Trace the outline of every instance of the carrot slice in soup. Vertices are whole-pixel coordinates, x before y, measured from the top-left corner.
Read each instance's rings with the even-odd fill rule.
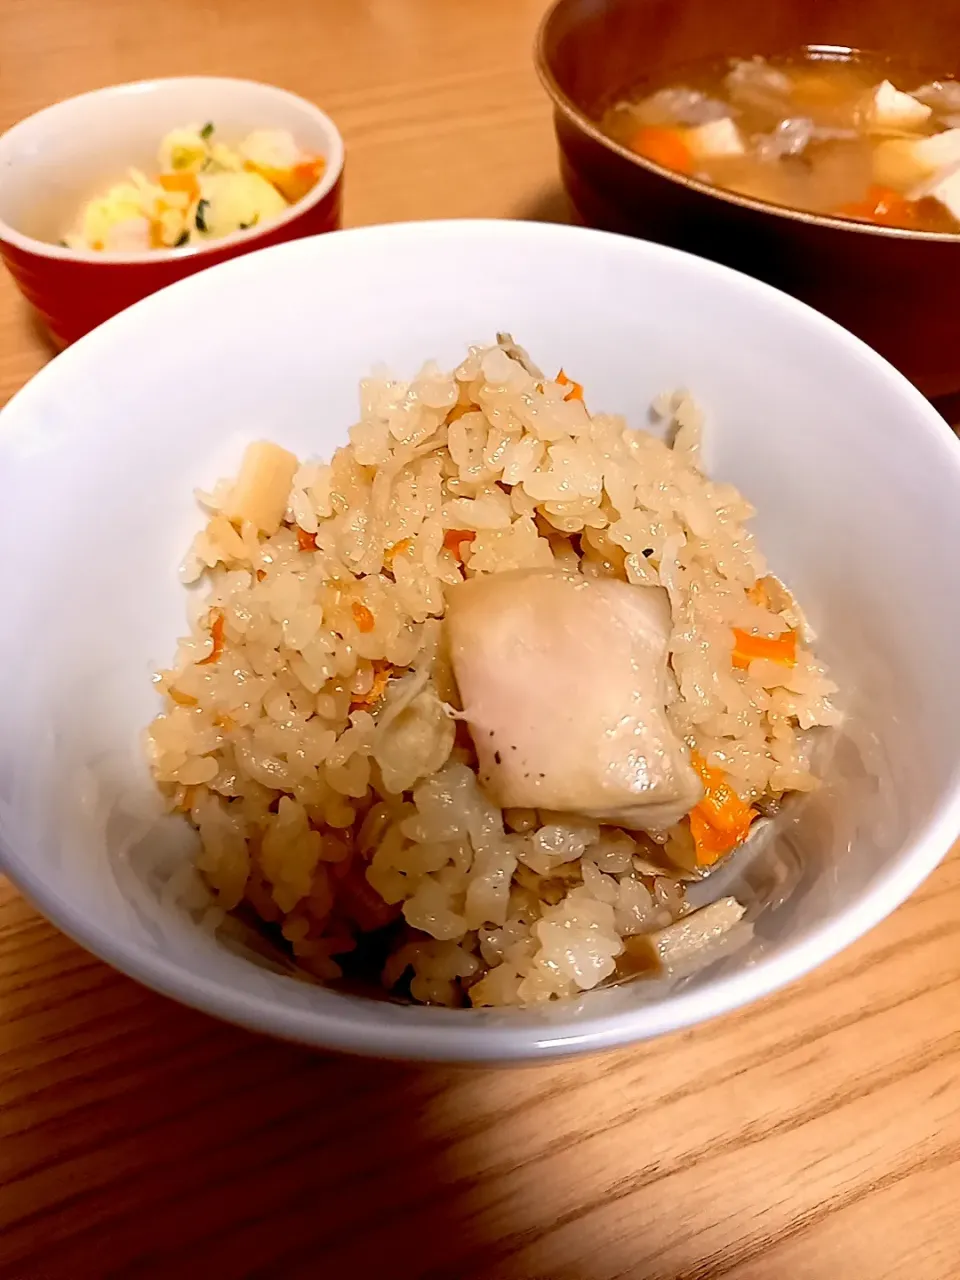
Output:
[[[853,202],[840,207],[836,212],[841,216],[869,222],[878,225],[911,229],[918,224],[918,211],[915,202],[909,201],[900,193],[890,188],[874,185],[869,188],[866,198],[862,201]]]
[[[690,174],[693,170],[693,155],[680,129],[657,126],[643,126],[635,133],[629,143],[630,149],[640,156],[664,167],[683,174]]]

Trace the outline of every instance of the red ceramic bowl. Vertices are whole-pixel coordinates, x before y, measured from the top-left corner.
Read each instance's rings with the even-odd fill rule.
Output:
[[[57,345],[67,345],[120,310],[168,284],[227,259],[270,245],[340,228],[344,147],[334,123],[313,104],[280,88],[250,81],[213,77],[183,77],[112,86],[60,102],[21,121],[0,138],[0,253],[24,296],[32,303]],[[130,256],[68,249],[57,243],[87,200],[121,178],[130,166],[153,170],[159,141],[170,129],[195,121],[213,121],[224,140],[238,140],[255,128],[287,128],[305,151],[325,157],[326,171],[312,190],[270,225],[238,232],[205,246],[153,250],[149,255]]]

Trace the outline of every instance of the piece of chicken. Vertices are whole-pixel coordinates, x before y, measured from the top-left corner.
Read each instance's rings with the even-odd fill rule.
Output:
[[[702,796],[702,787],[665,713],[670,612],[667,594],[661,587],[637,586],[611,579],[589,579],[550,569],[508,572],[472,578],[450,592],[447,613],[451,657],[467,720],[478,752],[481,783],[500,806],[573,812],[634,829],[663,830],[679,820]]]

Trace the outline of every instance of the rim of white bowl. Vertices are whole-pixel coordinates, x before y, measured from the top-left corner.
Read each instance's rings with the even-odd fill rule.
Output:
[[[277,217],[263,226],[237,231],[204,244],[152,249],[147,253],[133,254],[70,248],[25,235],[0,217],[0,239],[23,251],[51,259],[100,265],[126,265],[148,266],[152,264],[187,261],[240,245],[253,247],[263,238],[297,219],[324,199],[342,175],[345,155],[343,138],[331,117],[310,101],[293,92],[265,82],[233,77],[207,76],[180,76],[121,83],[99,88],[58,101],[20,120],[0,135],[0,163],[4,148],[43,119],[67,112],[78,103],[100,97],[120,97],[154,91],[170,85],[195,85],[199,88],[206,84],[230,85],[240,89],[264,90],[295,105],[304,115],[312,118],[324,132],[328,147],[324,174],[311,190]]]
[[[776,957],[762,959],[741,973],[704,980],[701,986],[617,1012],[565,1022],[561,1003],[552,1006],[550,1019],[524,1021],[524,1010],[500,1012],[500,1024],[491,1025],[481,1010],[418,1009],[418,1024],[356,1022],[346,1000],[342,1010],[280,1008],[262,996],[193,974],[144,947],[121,944],[104,929],[88,921],[47,882],[34,874],[29,860],[0,845],[0,868],[56,927],[104,961],[153,990],[193,1008],[260,1033],[324,1049],[399,1060],[444,1063],[503,1064],[549,1060],[629,1045],[708,1021],[773,994],[829,960],[871,930],[902,904],[939,864],[960,833],[960,759],[939,802],[914,838],[903,845],[896,862],[833,920],[815,928]],[[258,272],[271,255],[313,253],[325,242],[334,253],[345,237],[354,240],[437,241],[442,238],[497,237],[507,240],[555,239],[559,261],[569,240],[588,237],[654,257],[684,260],[708,276],[720,277],[770,307],[802,313],[859,363],[868,365],[917,418],[913,430],[922,431],[942,454],[942,465],[954,473],[960,494],[960,446],[946,422],[908,380],[864,342],[812,308],[762,282],[721,265],[669,247],[601,231],[566,225],[477,219],[405,223],[360,228],[289,242],[237,258],[164,288],[100,325],[34,376],[0,411],[0,443],[3,415],[29,408],[31,399],[49,380],[68,375],[71,365],[110,345],[114,331],[137,325],[190,290],[203,291],[212,274]]]

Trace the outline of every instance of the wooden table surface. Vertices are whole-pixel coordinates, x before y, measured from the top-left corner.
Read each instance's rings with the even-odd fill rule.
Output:
[[[786,993],[717,1023],[610,1056],[522,1070],[425,1069],[334,1058],[255,1038],[152,995],[76,948],[0,881],[0,1277],[28,1278],[373,1276],[468,1280],[713,1280],[949,1280],[960,1274],[960,864],[955,853],[911,901],[867,939]],[[348,142],[347,217],[349,224],[437,216],[561,217],[548,111],[531,68],[530,45],[543,0],[68,0],[5,0],[0,7],[0,129],[46,103],[104,83],[188,71],[231,74],[277,82],[318,101],[337,118]],[[50,357],[5,276],[0,282],[0,402]]]

